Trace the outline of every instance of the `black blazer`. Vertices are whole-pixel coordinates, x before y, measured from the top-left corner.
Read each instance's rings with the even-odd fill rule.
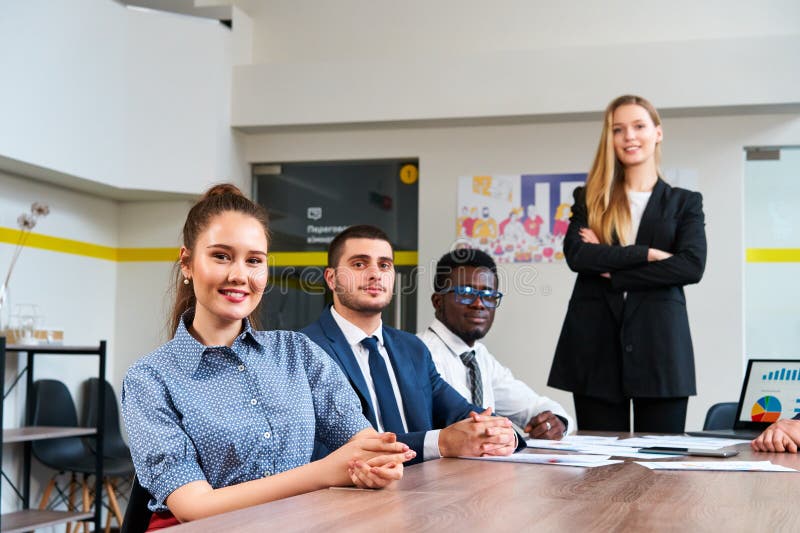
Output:
[[[583,395],[615,401],[636,397],[664,398],[696,395],[694,360],[683,285],[700,282],[705,266],[707,248],[701,197],[699,193],[672,187],[659,178],[645,209],[634,245],[626,246],[583,243],[578,232],[588,225],[584,186],[575,190],[570,224],[564,242],[564,251],[569,267],[578,274],[558,343],[548,382],[550,386]],[[650,247],[669,252],[674,256],[662,261],[647,262],[647,254]],[[611,274],[610,280],[601,276],[605,271]]]

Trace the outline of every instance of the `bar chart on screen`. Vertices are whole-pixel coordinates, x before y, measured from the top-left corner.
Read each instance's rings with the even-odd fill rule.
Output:
[[[762,380],[767,381],[800,381],[800,371],[797,369],[780,368],[782,369],[771,371],[762,375]]]

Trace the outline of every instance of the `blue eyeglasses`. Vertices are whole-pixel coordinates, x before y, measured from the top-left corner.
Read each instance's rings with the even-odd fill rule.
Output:
[[[447,294],[453,292],[457,303],[464,305],[471,305],[479,296],[484,306],[488,308],[495,308],[499,306],[503,295],[501,292],[488,289],[479,290],[471,286],[456,286],[438,292],[441,294]]]

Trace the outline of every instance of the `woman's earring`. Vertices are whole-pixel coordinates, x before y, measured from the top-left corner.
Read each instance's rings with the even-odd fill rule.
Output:
[[[184,282],[183,280],[184,285],[189,285],[190,283],[190,279],[188,278],[184,278]]]

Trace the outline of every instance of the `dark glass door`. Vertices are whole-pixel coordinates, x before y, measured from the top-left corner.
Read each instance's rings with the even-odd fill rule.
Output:
[[[416,332],[416,301],[418,210],[418,161],[412,159],[394,160],[263,164],[253,165],[254,198],[269,211],[271,232],[270,257],[270,282],[262,310],[262,321],[266,329],[301,329],[316,319],[332,297],[325,287],[323,273],[327,259],[327,245],[336,234],[350,225],[367,224],[378,226],[388,234],[394,247],[397,272],[394,299],[382,316],[385,324],[412,332]]]

